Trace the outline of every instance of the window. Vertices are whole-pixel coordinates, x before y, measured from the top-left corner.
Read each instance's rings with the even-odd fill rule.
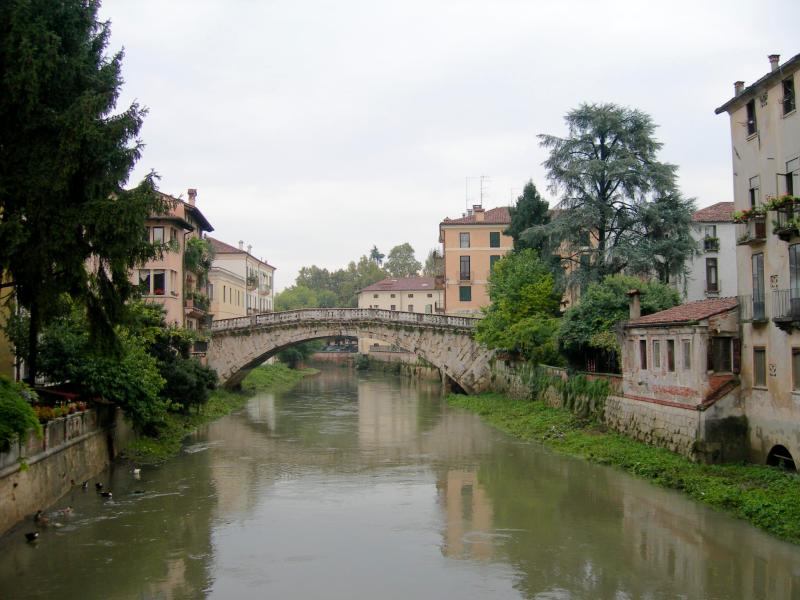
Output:
[[[407,307],[407,311],[410,312],[414,312],[414,306],[413,304],[409,304]]]
[[[459,300],[462,302],[468,302],[472,300],[471,291],[471,286],[459,286]]]
[[[792,367],[793,385],[792,387],[793,391],[800,391],[800,348],[792,348]]]
[[[165,275],[165,269],[153,270],[153,295],[164,295],[166,286]],[[163,234],[163,227],[162,232]]]
[[[726,338],[711,338],[710,345],[709,360],[708,369],[717,372],[732,372],[732,343],[731,338]]]
[[[459,233],[459,248],[470,248],[470,234],[467,232]]]
[[[490,247],[493,248],[499,248],[500,246],[500,232],[490,232]]]
[[[640,367],[643,371],[647,369],[647,340],[643,339],[639,341],[640,363]]]
[[[675,372],[675,341],[671,339],[667,341],[667,367],[669,372]]]
[[[746,106],[747,120],[747,135],[749,136],[755,134],[757,131],[757,126],[755,108],[755,99],[748,101]]]
[[[753,301],[753,320],[761,320],[765,319],[765,296],[764,273],[764,253],[752,254],[751,260],[752,262],[752,279]]]
[[[391,312],[396,310],[396,305],[392,304],[390,307]]]
[[[719,292],[718,269],[717,258],[706,258],[706,292]]]
[[[760,176],[756,175],[756,176],[749,178],[749,195],[751,208],[754,207],[760,203],[760,196],[759,192],[760,188]]]
[[[429,304],[426,304],[425,307],[425,313],[427,314],[431,314],[433,311],[433,305]]]
[[[462,280],[470,280],[470,256],[460,256],[460,261],[459,278]]]
[[[428,293],[427,296],[428,298],[432,298],[433,296],[433,294],[432,293]]]
[[[759,387],[766,387],[766,349],[762,347],[753,347],[753,385]]]
[[[377,294],[373,294],[373,298],[376,299],[380,296]]]
[[[178,273],[174,270],[170,270],[170,285],[169,290],[172,296],[178,296]]]
[[[153,239],[153,244],[163,244],[165,240],[164,239],[164,227],[152,227]]]
[[[409,298],[413,298],[414,296],[414,294],[413,293],[409,293],[407,297]]]
[[[661,368],[660,343],[656,339],[653,343],[652,360],[654,368]]]
[[[491,255],[490,258],[490,272],[493,271],[495,265],[497,261],[499,261],[501,257],[500,255]]]
[[[704,229],[706,238],[716,238],[717,236],[716,225],[706,225]]]
[[[682,340],[682,348],[683,366],[684,370],[691,370],[691,340]]]
[[[790,309],[792,318],[800,317],[800,244],[794,244],[789,246],[790,297]]]
[[[210,301],[214,301],[214,284],[210,283],[209,282],[207,286],[208,292],[208,297]]]
[[[145,295],[151,294],[151,279],[149,270],[139,270],[139,288],[141,293]]]
[[[390,298],[394,298],[397,296],[394,294],[390,294]]]
[[[783,114],[785,115],[795,110],[796,108],[795,94],[793,77],[790,77],[782,81],[783,93],[783,97],[782,101],[783,107]]]
[[[223,285],[223,303],[226,303],[227,301],[227,287]]]
[[[177,229],[171,226],[170,231],[170,241],[177,241],[178,237]]]
[[[800,157],[791,160],[786,163],[785,184],[786,190],[786,194],[790,195],[794,195],[794,179],[798,174],[798,169],[800,169]]]

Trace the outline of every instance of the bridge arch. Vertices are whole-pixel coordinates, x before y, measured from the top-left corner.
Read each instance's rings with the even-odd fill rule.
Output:
[[[476,319],[373,309],[306,309],[276,313],[267,313],[240,318],[216,321],[212,325],[212,337],[208,352],[209,365],[216,370],[224,386],[235,386],[246,376],[247,372],[284,348],[306,341],[337,336],[367,337],[394,344],[418,355],[431,364],[469,393],[481,392],[488,386],[490,378],[489,363],[493,352],[475,341],[472,336]]]

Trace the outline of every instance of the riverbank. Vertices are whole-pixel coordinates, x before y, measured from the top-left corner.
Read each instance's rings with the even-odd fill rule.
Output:
[[[490,393],[477,396],[449,395],[447,403],[478,414],[488,423],[517,438],[538,442],[556,451],[597,463],[616,467],[664,487],[682,491],[694,499],[747,521],[768,532],[793,543],[800,544],[800,476],[773,468],[755,465],[704,465],[692,462],[674,453],[639,442],[620,434],[606,432],[595,423],[580,419],[567,410],[549,407],[541,401],[514,400],[500,394]]]
[[[170,413],[166,421],[160,428],[157,437],[141,436],[129,444],[121,453],[124,458],[138,464],[159,464],[179,453],[184,439],[199,427],[222,417],[242,407],[252,394],[261,391],[279,391],[289,389],[305,377],[318,373],[317,369],[307,368],[293,370],[282,364],[278,363],[273,365],[263,365],[252,370],[242,383],[240,391],[232,391],[220,388],[211,393],[208,402],[200,407],[198,411],[186,414],[178,413]]]

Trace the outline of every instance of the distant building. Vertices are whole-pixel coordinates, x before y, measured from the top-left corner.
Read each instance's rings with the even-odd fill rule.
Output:
[[[691,258],[688,267],[688,272],[685,282],[679,279],[678,287],[686,302],[690,302],[710,298],[737,296],[736,239],[736,228],[733,220],[734,202],[720,202],[695,212],[692,217],[693,222],[691,232],[692,237],[698,243],[699,253]]]
[[[184,256],[187,240],[192,237],[203,238],[203,232],[210,232],[214,229],[196,205],[197,189],[188,189],[188,202],[162,193],[169,206],[167,214],[149,216],[146,224],[146,234],[151,243],[171,243],[174,247],[165,253],[161,259],[149,261],[132,274],[133,279],[139,286],[143,299],[147,302],[157,302],[165,308],[167,322],[192,329],[202,329],[205,325],[207,307],[196,305],[193,300],[195,292],[205,297],[206,290],[197,289],[195,277],[184,268]]]
[[[800,57],[800,53],[781,65],[777,54],[769,57],[770,71],[747,88],[741,80],[734,84],[735,95],[715,111],[729,114],[731,135],[735,207],[737,212],[737,264],[743,344],[741,376],[749,426],[751,459],[758,462],[796,461],[800,454],[800,218],[800,180],[800,118],[798,114],[796,92],[800,83]]]
[[[509,207],[499,207],[487,210],[477,204],[463,216],[455,219],[445,218],[439,225],[439,241],[443,244],[444,266],[444,309],[447,314],[469,315],[476,316],[480,315],[480,309],[490,304],[487,286],[489,275],[495,262],[513,249],[513,238],[503,233],[511,221]]]
[[[388,278],[363,288],[358,294],[358,307],[431,314],[443,312],[444,292],[442,282],[432,277],[411,277],[407,278]],[[389,345],[378,340],[359,338],[359,352],[366,353],[372,348],[387,349]]]
[[[209,279],[209,294],[212,312],[215,320],[274,311],[274,273],[276,269],[267,262],[252,255],[252,246],[245,247],[243,241],[239,241],[238,248],[213,238],[207,238],[215,252],[215,256]]]

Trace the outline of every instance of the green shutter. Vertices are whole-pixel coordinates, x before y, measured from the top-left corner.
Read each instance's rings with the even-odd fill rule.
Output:
[[[459,301],[466,302],[471,301],[471,286],[459,286]]]

